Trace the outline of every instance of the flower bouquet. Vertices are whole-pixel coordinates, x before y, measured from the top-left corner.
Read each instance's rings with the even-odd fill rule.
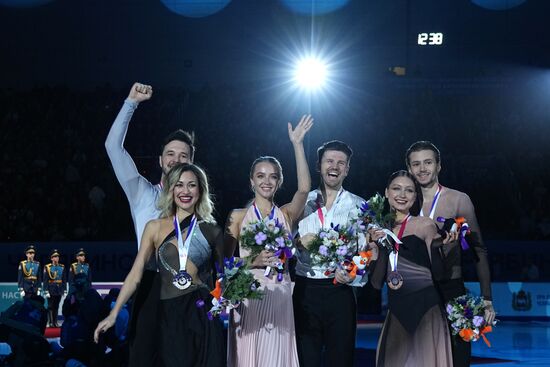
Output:
[[[485,306],[482,298],[470,295],[464,295],[456,298],[447,303],[446,307],[447,317],[451,322],[451,327],[453,335],[459,335],[463,340],[468,342],[472,341],[476,341],[481,337],[489,347],[491,346],[485,334],[492,331],[492,326],[496,325],[497,319],[491,325],[487,323],[484,317]]]
[[[242,301],[246,299],[262,299],[263,293],[259,290],[260,284],[248,270],[242,259],[237,260],[233,257],[224,259],[224,266],[222,271],[218,270],[218,278],[216,281],[216,285],[214,290],[209,293],[213,296],[212,303],[212,307],[207,314],[210,320],[218,316],[223,312],[229,313],[230,310],[239,306]],[[197,304],[197,306],[202,307],[204,302]]]
[[[389,251],[394,251],[396,239],[390,229],[395,218],[395,214],[385,210],[385,197],[377,193],[367,201],[363,202],[361,206],[359,207],[355,218],[352,222],[353,226],[358,233],[364,233],[371,229],[381,229],[387,234],[377,242]]]
[[[325,275],[328,276],[334,273],[338,267],[347,270],[353,279],[357,275],[363,275],[370,259],[371,255],[371,251],[359,251],[357,232],[353,226],[343,226],[337,225],[327,229],[321,229],[314,237],[309,244],[308,248],[313,264],[316,265],[326,267]]]
[[[249,250],[251,254],[250,259],[252,260],[264,250],[273,252],[275,256],[279,258],[279,262],[275,265],[277,272],[277,280],[282,281],[283,277],[285,262],[294,256],[296,250],[292,242],[290,235],[281,222],[277,218],[273,219],[266,218],[260,221],[250,223],[244,227],[240,237],[241,245],[245,248]],[[265,276],[270,276],[272,267],[268,266],[265,271]]]

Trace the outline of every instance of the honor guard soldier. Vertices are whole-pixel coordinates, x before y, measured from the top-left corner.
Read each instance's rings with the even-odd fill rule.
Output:
[[[91,284],[92,280],[91,275],[91,271],[90,267],[88,263],[86,263],[85,259],[86,254],[83,248],[80,248],[76,254],[76,262],[72,263],[70,268],[69,275],[69,287],[72,288],[74,281],[75,275],[80,274],[86,274],[89,283]]]
[[[25,253],[27,258],[28,259],[20,262],[18,270],[18,288],[22,298],[29,298],[34,295],[40,295],[41,291],[41,280],[40,263],[34,260],[35,254],[35,247],[31,245],[26,248]]]
[[[45,296],[48,300],[48,327],[59,327],[57,323],[58,310],[61,298],[67,293],[66,286],[66,275],[64,265],[59,263],[60,254],[56,248],[50,254],[51,263],[45,265],[43,273],[44,284],[43,288],[45,292]]]

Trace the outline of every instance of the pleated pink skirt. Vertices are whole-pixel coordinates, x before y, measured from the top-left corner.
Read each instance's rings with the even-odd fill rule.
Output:
[[[256,277],[261,280],[264,295],[262,300],[247,300],[231,312],[228,333],[228,367],[299,367],[295,335],[295,330],[292,299],[292,284],[287,275],[283,281],[279,282],[269,279],[263,278],[263,271],[259,270],[262,274]]]

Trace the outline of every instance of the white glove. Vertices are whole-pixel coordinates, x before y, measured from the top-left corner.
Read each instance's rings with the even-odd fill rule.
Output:
[[[41,291],[39,288],[37,291],[37,295],[40,296],[41,295]]]
[[[24,290],[20,290],[20,295],[22,299],[25,295],[25,291]]]
[[[49,291],[45,291],[44,293],[44,297],[46,298],[50,298],[50,294]]]

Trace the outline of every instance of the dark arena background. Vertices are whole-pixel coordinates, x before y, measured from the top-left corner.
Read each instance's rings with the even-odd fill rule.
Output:
[[[490,335],[491,349],[481,341],[473,344],[473,364],[500,366],[550,365],[550,77],[550,1],[539,0],[238,0],[196,1],[174,0],[0,0],[0,255],[0,306],[3,311],[20,298],[17,288],[17,269],[28,245],[34,245],[41,264],[48,263],[51,250],[59,249],[62,263],[70,265],[78,248],[84,248],[93,273],[93,283],[102,294],[123,282],[138,250],[128,202],[115,176],[105,149],[106,136],[134,81],[153,86],[153,98],[140,104],[131,121],[124,144],[142,175],[156,185],[161,176],[158,160],[163,138],[178,127],[195,133],[197,150],[194,161],[207,171],[215,196],[216,220],[223,225],[231,208],[244,207],[253,197],[249,180],[250,164],[261,154],[279,157],[284,169],[284,183],[274,200],[281,205],[290,201],[296,189],[294,154],[287,133],[287,122],[296,123],[303,114],[312,113],[316,123],[304,142],[314,188],[319,184],[315,149],[325,141],[339,139],[349,144],[354,152],[344,188],[366,198],[383,191],[390,173],[405,168],[405,151],[415,140],[431,140],[442,152],[441,184],[467,193],[473,201],[489,255],[494,304],[499,322]],[[358,290],[357,366],[374,366],[376,345],[387,301],[369,287]],[[313,73],[318,66],[326,79],[303,84],[296,67],[303,60],[318,60],[305,71]],[[464,260],[466,284],[474,293],[480,291],[472,262]],[[0,365],[10,365],[10,347],[4,342],[0,348]],[[59,335],[46,335],[54,345]]]

